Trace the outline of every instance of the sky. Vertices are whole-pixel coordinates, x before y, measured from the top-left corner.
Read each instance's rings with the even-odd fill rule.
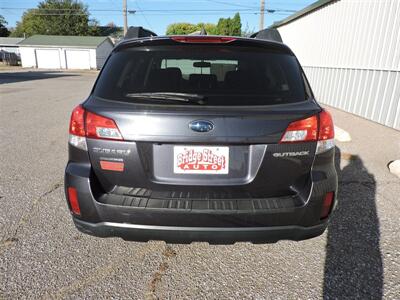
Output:
[[[151,30],[160,35],[165,33],[167,26],[172,23],[179,22],[200,23],[198,22],[211,23],[217,23],[219,18],[224,17],[232,17],[236,12],[240,12],[242,23],[242,29],[246,29],[249,31],[258,31],[260,14],[259,15],[260,0],[146,0],[127,0],[127,9],[137,12],[128,14],[128,26],[142,26]],[[123,26],[122,9],[122,0],[100,0],[96,1],[92,0],[81,1],[87,6],[90,13],[90,17],[98,20],[102,26],[112,21],[119,26]],[[265,12],[265,27],[288,16],[294,12],[304,8],[317,0],[265,0],[267,9],[275,10],[274,13]],[[31,8],[35,8],[40,1],[34,0],[0,0],[0,14],[5,18],[8,23],[8,27],[13,27],[20,18],[25,10]]]

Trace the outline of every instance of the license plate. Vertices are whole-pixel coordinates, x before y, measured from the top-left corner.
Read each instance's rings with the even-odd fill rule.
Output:
[[[179,174],[229,174],[229,147],[207,146],[174,146],[174,173]]]

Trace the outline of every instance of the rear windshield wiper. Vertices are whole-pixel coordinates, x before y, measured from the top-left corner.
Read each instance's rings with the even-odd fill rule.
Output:
[[[182,102],[193,103],[201,105],[205,104],[204,100],[206,97],[202,95],[186,93],[164,92],[149,92],[145,93],[130,93],[126,94],[126,97],[133,98],[144,99],[148,99],[172,101],[177,101]]]

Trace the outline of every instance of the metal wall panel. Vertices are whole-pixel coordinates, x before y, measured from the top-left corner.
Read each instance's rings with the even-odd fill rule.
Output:
[[[325,6],[278,28],[285,43],[294,51],[307,74],[317,97],[319,101],[356,114],[380,123],[400,130],[400,0],[340,0]]]
[[[304,67],[304,69],[318,101],[364,117],[393,128],[400,130],[400,72],[376,70],[367,70],[319,67]]]

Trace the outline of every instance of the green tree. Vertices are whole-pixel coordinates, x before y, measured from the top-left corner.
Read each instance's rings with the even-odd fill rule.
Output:
[[[95,19],[91,19],[93,20],[89,20],[88,25],[88,32],[87,34],[91,36],[98,36],[102,35],[102,33],[99,22]]]
[[[230,18],[220,18],[217,24],[217,34],[222,35],[230,35]]]
[[[174,24],[170,24],[167,28],[166,34],[169,35],[185,35],[198,31],[200,31],[203,27],[209,35],[213,35],[217,34],[216,25],[211,23],[200,23],[196,24],[186,23],[172,23]]]
[[[209,23],[198,23],[197,25],[197,29],[198,31],[204,28],[208,35],[217,35],[217,26],[215,24]]]
[[[82,2],[74,0],[46,0],[39,3],[37,9],[29,9],[24,13],[20,22],[17,22],[17,25],[15,29],[12,33],[13,36],[23,36],[25,32],[28,36],[36,34],[59,35],[87,35],[92,33],[96,33],[97,21],[89,19],[89,15],[87,7]],[[91,20],[95,24],[90,24]]]
[[[236,13],[233,18],[220,18],[217,25],[210,23],[200,23],[196,24],[188,23],[176,23],[170,24],[167,28],[166,35],[186,35],[194,32],[199,31],[203,28],[206,30],[207,34],[212,35],[222,35],[241,36],[241,27],[242,27],[240,15],[239,13]]]
[[[170,24],[167,28],[166,34],[169,35],[186,35],[198,30],[197,26],[195,24],[187,23],[172,23],[174,24]]]
[[[216,30],[219,35],[240,36],[241,36],[241,26],[242,26],[241,22],[240,13],[236,13],[233,18],[220,18],[218,22]]]
[[[5,19],[1,14],[0,17],[0,36],[3,37],[7,37],[10,33],[6,26],[8,24]]]
[[[231,31],[230,35],[237,36],[241,36],[241,27],[242,27],[240,14],[238,13],[236,13],[231,21]]]

